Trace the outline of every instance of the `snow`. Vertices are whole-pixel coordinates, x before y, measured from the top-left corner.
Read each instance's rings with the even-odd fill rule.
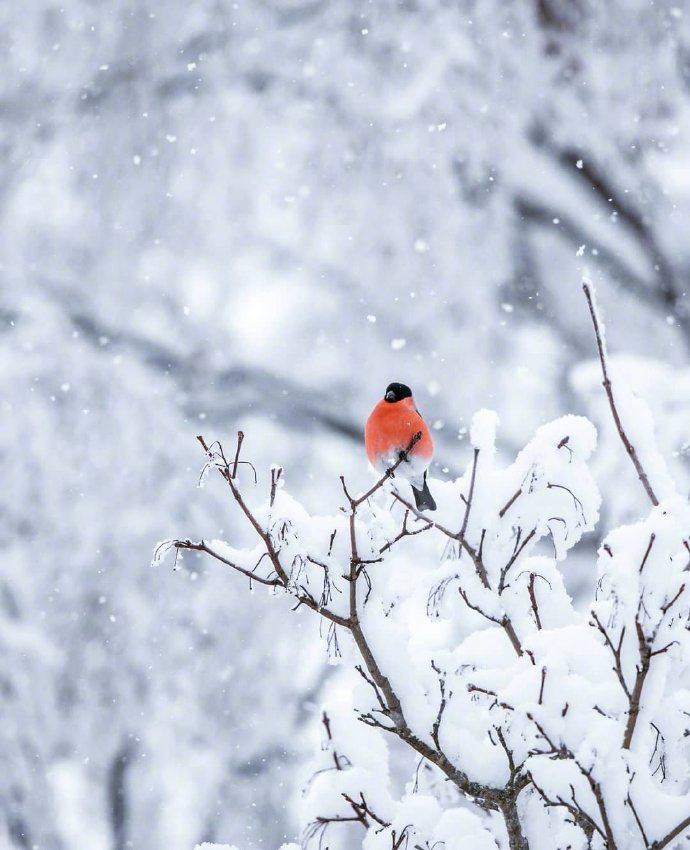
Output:
[[[686,73],[688,16],[662,2],[521,3],[430,4],[264,3],[168,2],[150,13],[142,3],[36,0],[0,6],[0,38],[12,57],[0,82],[3,107],[0,308],[2,569],[0,607],[3,707],[0,847],[121,846],[187,850],[207,835],[247,850],[276,846],[300,830],[296,814],[311,729],[330,680],[347,675],[358,656],[347,636],[296,602],[302,586],[320,602],[327,570],[332,612],[348,614],[349,531],[339,474],[355,494],[371,485],[359,433],[373,402],[393,377],[405,379],[434,432],[436,454],[431,471],[437,521],[476,548],[482,541],[488,590],[466,549],[437,528],[395,542],[405,512],[388,487],[358,512],[356,530],[363,557],[386,559],[366,565],[359,594],[361,619],[401,696],[406,716],[428,745],[440,697],[437,666],[452,684],[477,681],[538,705],[541,668],[516,654],[502,617],[549,671],[543,701],[560,712],[550,684],[558,679],[572,701],[573,741],[581,739],[595,704],[613,718],[618,741],[626,709],[624,690],[607,664],[583,670],[564,642],[608,653],[603,635],[589,625],[591,605],[621,648],[626,683],[633,685],[639,661],[631,606],[643,591],[642,626],[650,638],[662,608],[682,586],[686,549],[673,530],[690,487],[687,445],[690,408],[687,311],[690,119]],[[666,616],[654,638],[661,649],[643,686],[648,693],[627,764],[637,777],[631,791],[656,840],[672,820],[673,811],[652,798],[650,784],[684,804],[687,782],[685,645]],[[213,469],[194,491],[203,459],[195,435],[221,440],[230,456],[240,427],[260,483],[244,465],[239,476],[248,503],[282,545],[291,592],[260,587],[200,553],[172,551],[148,570],[152,542],[178,536],[215,543],[226,558],[253,570],[264,552]],[[501,711],[454,689],[438,735],[472,773],[506,778],[506,762],[486,733]],[[579,278],[587,262],[606,324],[613,387],[665,515],[654,515],[611,421]],[[397,805],[415,784],[445,811],[467,807],[447,782],[416,764],[389,740],[392,795]],[[587,460],[541,443],[517,462],[541,423],[582,412],[596,425],[599,446]],[[527,791],[519,796],[534,846],[581,846],[581,830]],[[472,511],[466,513],[474,456],[468,426],[474,409],[495,407],[501,425],[476,436],[480,447]],[[284,466],[288,498],[261,512],[270,487],[266,472],[276,459]],[[623,847],[638,839],[626,808],[615,822]],[[477,815],[504,849],[500,815]],[[607,539],[613,555],[598,565],[594,550],[619,526],[628,530]],[[620,799],[627,774],[613,771],[611,805]],[[354,704],[365,710],[376,697],[362,681]],[[420,846],[457,839],[450,831],[420,837]],[[521,754],[535,744],[525,717],[504,723],[527,727]],[[365,831],[355,824],[341,842],[350,850]],[[638,570],[653,532],[656,536],[641,577]],[[581,799],[596,817],[596,804],[583,786]],[[501,570],[534,531],[503,579]]]
[[[455,808],[439,795],[418,790],[397,791],[390,768],[396,728],[404,728],[401,738],[440,753],[471,782],[487,789],[500,789],[510,781],[510,760],[527,779],[523,827],[530,833],[545,829],[582,847],[583,836],[564,808],[545,805],[545,801],[566,800],[590,813],[595,789],[602,788],[614,834],[628,837],[635,826],[628,799],[634,793],[650,835],[660,836],[680,820],[687,787],[688,746],[678,758],[670,742],[684,740],[690,687],[688,620],[690,613],[690,582],[685,581],[690,555],[690,505],[672,492],[641,521],[610,531],[598,553],[596,591],[588,611],[576,611],[562,581],[570,550],[598,523],[601,496],[588,467],[597,445],[596,428],[583,416],[565,415],[540,427],[511,463],[496,453],[498,416],[483,409],[474,416],[469,433],[474,452],[463,475],[452,481],[430,480],[439,504],[434,516],[416,515],[391,499],[398,485],[386,479],[365,504],[327,515],[311,514],[285,489],[277,490],[273,504],[259,509],[256,516],[267,529],[289,582],[282,590],[299,600],[307,595],[347,622],[355,615],[367,653],[337,625],[340,672],[324,693],[321,739],[300,808],[305,834],[339,834],[348,846],[360,838],[362,850],[383,850],[400,838],[461,848],[499,848],[503,828],[478,807]],[[241,565],[253,562],[267,579],[274,567],[253,548],[243,552],[214,540],[213,548]],[[352,568],[352,528],[360,569],[353,598],[346,571]],[[651,436],[636,422],[642,457],[652,457]],[[353,831],[363,812],[368,825],[355,840]],[[401,709],[389,710],[389,690],[398,698]],[[326,643],[333,653],[332,626]],[[541,551],[548,540],[552,558]]]

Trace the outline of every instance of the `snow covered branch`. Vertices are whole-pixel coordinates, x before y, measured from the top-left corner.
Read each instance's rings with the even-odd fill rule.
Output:
[[[273,470],[268,505],[261,513],[249,510],[239,478],[241,439],[231,461],[219,444],[200,443],[260,540],[258,549],[240,553],[219,542],[169,541],[178,550],[200,550],[256,582],[287,593],[351,636],[349,648],[340,643],[349,706],[339,698],[323,717],[326,740],[307,793],[304,845],[329,834],[329,846],[340,846],[332,831],[345,831],[345,847],[357,827],[367,848],[446,845],[459,828],[476,846],[522,848],[586,847],[590,848],[667,847],[690,829],[686,813],[690,696],[684,650],[688,642],[688,585],[690,510],[682,499],[665,500],[641,523],[611,532],[599,554],[597,592],[587,615],[575,612],[556,565],[598,519],[599,496],[585,464],[595,445],[594,429],[585,419],[569,416],[544,426],[512,464],[501,470],[494,452],[495,416],[483,411],[473,421],[473,461],[460,481],[434,483],[439,495],[438,522],[422,517],[398,490],[393,468],[362,495],[351,496],[343,479],[346,508],[332,517],[311,517],[284,492],[282,473]],[[432,777],[423,791],[410,780],[402,797],[395,799],[390,784],[387,737],[392,735],[432,769]],[[451,806],[440,791],[444,777],[454,789]],[[534,550],[549,540],[551,558]]]
[[[271,469],[269,497],[261,510],[250,509],[245,493],[257,486],[254,474],[245,482],[241,432],[231,461],[220,444],[199,439],[210,467],[217,470],[258,541],[255,549],[238,550],[221,541],[170,540],[158,550],[201,551],[250,580],[313,610],[328,623],[327,650],[340,669],[321,716],[325,736],[305,793],[303,845],[330,848],[500,850],[658,850],[680,846],[690,835],[690,508],[658,470],[648,475],[640,458],[655,459],[653,440],[636,422],[623,421],[609,375],[603,331],[589,287],[585,285],[610,407],[622,441],[653,504],[648,517],[608,533],[597,555],[595,593],[585,611],[575,608],[562,583],[570,551],[599,521],[600,495],[587,465],[596,445],[596,430],[586,418],[568,415],[542,426],[511,464],[500,463],[495,446],[497,416],[488,410],[475,414],[471,430],[472,456],[464,475],[454,481],[433,481],[439,509],[432,520],[415,510],[394,474],[400,459],[364,493],[353,496],[341,476],[345,504],[328,516],[311,515],[285,492],[282,469]],[[417,765],[406,774],[400,752]]]

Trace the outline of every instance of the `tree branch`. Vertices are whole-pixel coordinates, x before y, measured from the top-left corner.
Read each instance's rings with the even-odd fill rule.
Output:
[[[615,424],[620,437],[648,497],[653,505],[657,506],[659,502],[652,488],[647,475],[640,462],[636,451],[625,431],[616,405],[608,370],[606,346],[601,331],[597,311],[588,281],[584,281],[582,285],[588,305],[594,328],[599,357],[603,376],[603,384]]]

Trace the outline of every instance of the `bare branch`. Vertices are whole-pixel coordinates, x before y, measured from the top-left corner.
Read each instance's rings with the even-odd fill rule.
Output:
[[[479,577],[485,587],[490,588],[487,571],[477,551],[461,536],[459,532],[452,532],[446,527],[435,521],[430,520],[420,512],[408,501],[395,490],[394,495],[395,499],[405,506],[412,513],[419,518],[429,523],[450,539],[459,542],[462,548],[470,556]]]
[[[218,452],[214,453],[200,434],[197,439],[202,446],[209,460],[218,470],[230,489],[235,501],[262,541],[268,556],[279,580],[278,584],[287,590],[290,582],[289,577],[280,560],[279,555],[268,531],[264,530],[249,508],[244,500],[232,474],[221,445],[218,443]],[[340,616],[321,606],[309,595],[297,595],[299,603],[307,606],[335,624],[350,629],[350,623],[348,619]],[[235,456],[235,464],[239,462],[239,451],[243,438],[242,432],[238,432],[238,449]],[[249,573],[249,577],[256,578],[253,573],[239,568],[239,572]]]
[[[583,289],[588,305],[594,328],[599,356],[603,377],[603,384],[615,424],[626,451],[634,466],[640,480],[652,504],[657,507],[659,502],[652,488],[647,475],[640,462],[636,451],[625,431],[616,405],[608,370],[606,349],[604,340],[601,333],[597,312],[588,281],[583,281]]]
[[[506,586],[505,582],[509,571],[515,563],[525,548],[534,537],[536,533],[536,529],[532,529],[524,539],[520,545],[518,545],[520,538],[521,528],[518,532],[518,537],[515,549],[510,559],[502,569],[500,575],[498,589],[498,595],[502,594]]]
[[[272,578],[265,578],[231,561],[212,549],[202,540],[198,542],[194,542],[188,539],[183,540],[174,540],[171,545],[178,550],[186,550],[203,552],[249,578],[252,581],[265,585],[275,587],[284,587],[282,580],[278,577]]]
[[[637,825],[641,835],[644,842],[645,848],[649,848],[649,842],[647,837],[643,826],[633,802],[629,792],[626,799],[626,804],[628,805],[632,812]]]
[[[529,581],[528,590],[532,609],[535,617],[535,621],[538,629],[541,630],[542,626],[538,605],[535,592],[535,580],[536,576],[535,573],[531,573]]]
[[[661,850],[665,847],[672,841],[683,833],[685,830],[690,829],[690,814],[666,835],[653,843],[650,850]]]
[[[460,539],[464,539],[469,521],[469,517],[472,505],[476,476],[477,466],[479,453],[479,449],[475,447],[473,455],[473,463],[471,475],[470,485],[464,518],[460,532]]]
[[[407,523],[410,511],[406,509],[403,519],[403,524],[401,530],[396,536],[395,538],[382,546],[379,550],[380,555],[390,550],[394,545],[406,536],[413,536],[429,530],[433,527],[433,523],[427,521],[426,524],[413,530],[410,530]]]
[[[649,556],[656,537],[655,533],[651,533],[648,546],[645,552],[639,568],[639,574],[641,575]]]
[[[630,701],[631,695],[623,674],[621,655],[621,651],[625,633],[625,626],[621,631],[618,646],[614,647],[607,631],[600,621],[596,613],[592,610],[591,614],[595,625],[604,638],[606,644],[614,657],[614,670],[624,692]]]
[[[522,489],[518,489],[503,507],[499,510],[498,516],[502,519],[510,508],[512,506],[522,493]]]
[[[445,677],[438,666],[432,661],[432,666],[438,677],[440,693],[440,700],[438,712],[432,728],[432,738],[438,751],[441,751],[439,739],[440,726],[447,703],[446,696],[446,688]]]
[[[641,696],[645,681],[650,668],[652,654],[639,621],[635,621],[640,659],[634,686],[630,699],[628,716],[623,743],[623,749],[630,749],[632,739],[639,714]]]
[[[238,437],[236,451],[233,465],[232,478],[236,478],[239,459],[242,443],[244,439],[244,433],[240,430],[238,433]]]
[[[393,477],[396,470],[402,463],[407,461],[410,452],[416,444],[422,437],[422,432],[418,431],[412,437],[410,441],[404,450],[400,452],[398,458],[394,464],[388,468],[378,481],[366,492],[355,499],[350,496],[345,486],[342,478],[345,493],[353,508],[357,507],[371,497],[377,490],[381,488],[386,481]]]

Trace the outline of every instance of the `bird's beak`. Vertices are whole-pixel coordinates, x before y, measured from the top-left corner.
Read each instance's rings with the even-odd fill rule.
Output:
[[[385,400],[389,402],[393,402],[395,399],[395,393],[392,391],[388,391],[385,396]]]

